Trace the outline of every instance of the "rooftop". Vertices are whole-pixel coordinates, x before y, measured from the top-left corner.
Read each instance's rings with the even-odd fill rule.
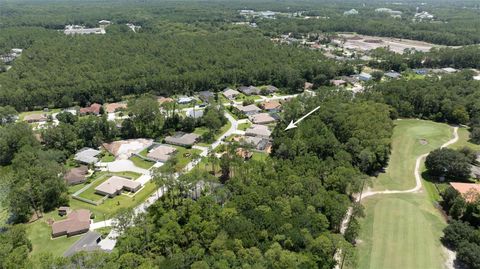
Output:
[[[273,100],[269,100],[271,101],[265,101],[261,103],[261,107],[266,110],[270,110],[277,109],[281,107],[281,104],[277,101]]]
[[[88,167],[84,165],[82,165],[82,166],[70,169],[64,176],[64,178],[67,184],[72,185],[82,183],[86,180],[86,176],[88,173]]]
[[[177,149],[173,147],[166,145],[159,145],[148,153],[147,156],[148,158],[153,159],[157,161],[166,162],[172,155],[174,153],[178,150]]]
[[[109,152],[116,157],[120,157],[127,158],[131,156],[132,154],[137,153],[148,147],[153,143],[153,139],[146,139],[141,138],[137,139],[132,139],[115,141],[110,143],[105,143],[101,145]]]
[[[100,154],[101,152],[98,150],[97,150],[90,148],[83,148],[75,154],[74,160],[75,160],[82,163],[88,164],[92,164],[98,162],[98,158],[96,156]]]
[[[255,136],[270,137],[271,133],[267,126],[263,125],[253,125],[245,131],[245,135],[250,136]]]
[[[110,103],[105,105],[105,111],[108,113],[113,113],[120,109],[125,109],[127,108],[127,104],[125,103]]]
[[[473,202],[480,194],[480,184],[473,183],[469,183],[451,182],[450,185],[462,195],[466,201],[471,202]]]
[[[258,114],[257,114],[250,116],[250,119],[253,123],[258,124],[264,124],[271,123],[276,121],[270,114],[266,113],[260,113]]]
[[[141,183],[136,181],[121,177],[117,176],[112,176],[104,182],[96,187],[95,190],[96,191],[100,192],[105,194],[114,195],[122,190],[126,188],[131,190],[135,190],[139,188],[141,185]]]
[[[238,109],[243,112],[246,113],[253,112],[257,112],[261,111],[261,109],[255,105],[253,104],[245,106],[238,106]]]
[[[165,141],[170,144],[178,145],[183,146],[190,146],[194,144],[200,137],[199,135],[192,133],[183,133],[179,132],[174,136],[169,136],[165,138]]]
[[[89,210],[83,209],[78,209],[73,211],[67,215],[67,219],[60,221],[54,222],[52,225],[52,235],[54,236],[69,235],[73,235],[83,231],[89,229],[90,225],[90,216],[91,214]]]

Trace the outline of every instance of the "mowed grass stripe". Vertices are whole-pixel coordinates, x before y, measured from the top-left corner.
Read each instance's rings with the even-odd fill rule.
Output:
[[[373,223],[373,244],[371,254],[370,264],[366,267],[359,263],[360,268],[383,269],[389,269],[420,268],[429,269],[442,268],[441,264],[442,260],[441,249],[435,243],[437,239],[430,230],[431,226],[426,219],[421,210],[414,205],[402,199],[385,197],[377,202],[374,209],[375,219]]]

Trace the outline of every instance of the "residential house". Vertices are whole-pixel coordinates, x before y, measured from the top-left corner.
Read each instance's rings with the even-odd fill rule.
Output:
[[[202,91],[198,93],[199,98],[203,101],[205,102],[209,102],[211,100],[215,98],[215,94],[213,92],[209,91]]]
[[[139,182],[122,177],[117,176],[113,176],[108,179],[96,187],[95,188],[95,192],[98,194],[108,196],[113,198],[118,195],[123,191],[136,192],[141,188],[141,183]]]
[[[84,209],[78,209],[73,211],[67,215],[67,219],[59,221],[54,222],[52,225],[52,237],[57,237],[65,235],[68,237],[83,233],[88,232],[90,227],[90,221],[91,211]]]
[[[330,80],[330,83],[335,86],[337,87],[346,85],[347,82],[345,80],[339,79],[333,79],[335,80]]]
[[[105,111],[108,113],[114,113],[120,110],[123,110],[127,108],[127,104],[125,103],[110,103],[105,105]]]
[[[266,125],[258,125],[254,124],[245,131],[245,135],[247,136],[251,136],[264,138],[268,138],[271,136],[271,132]]]
[[[241,106],[241,105],[237,107],[238,109],[239,110],[247,116],[253,115],[258,113],[262,110],[260,108],[253,104],[245,106]]]
[[[268,94],[272,94],[278,91],[279,89],[276,87],[272,85],[268,85],[264,88],[264,92],[265,90]]]
[[[88,168],[86,165],[82,165],[82,166],[70,169],[64,176],[65,182],[66,180],[67,185],[75,185],[83,183],[86,181],[86,177],[88,173]]]
[[[48,118],[46,114],[29,114],[31,115],[26,115],[23,120],[29,123],[34,123],[43,122],[47,121]]]
[[[265,150],[271,145],[269,140],[264,138],[258,137],[247,136],[245,137],[244,138],[244,142],[248,144],[258,151],[263,151]]]
[[[454,68],[448,67],[444,68],[442,68],[443,71],[450,74],[452,73],[456,73],[458,70]]]
[[[364,73],[362,73],[358,75],[359,80],[364,81],[368,81],[372,79],[372,76],[370,74]]]
[[[132,156],[133,154],[141,152],[144,149],[152,145],[154,140],[150,139],[138,138],[139,139],[134,139],[122,140],[114,141],[110,143],[102,143],[102,147],[110,153],[117,158],[126,159]]]
[[[77,253],[82,251],[89,252],[95,251],[100,249],[99,245],[98,245],[102,239],[100,234],[94,231],[90,231],[83,235],[82,238],[77,241],[72,245],[69,248],[63,255],[64,257],[68,257],[72,256]]]
[[[179,98],[178,96],[177,103],[182,104],[187,104],[191,103],[194,99],[194,98],[186,96],[180,96]]]
[[[393,71],[389,71],[389,72],[384,73],[384,76],[391,79],[397,79],[401,77],[401,74],[397,72]]]
[[[307,82],[305,82],[304,85],[304,90],[311,90],[313,87],[313,83]]]
[[[280,111],[281,105],[278,101],[274,100],[269,100],[271,101],[265,101],[260,104],[260,107],[264,110],[268,111],[269,112],[275,113]]]
[[[157,98],[157,102],[161,105],[165,103],[174,102],[175,100],[171,98],[161,97],[162,96],[158,97]]]
[[[426,69],[414,69],[413,71],[418,75],[426,75],[428,72],[428,70]]]
[[[245,87],[247,86],[240,86],[238,90],[244,94],[248,96],[251,95],[256,95],[260,94],[260,90],[256,87],[252,86]]]
[[[355,9],[350,9],[352,10],[345,11],[343,14],[344,16],[357,15],[360,13]]]
[[[249,116],[249,117],[252,122],[256,124],[267,124],[272,123],[276,121],[276,119],[269,114],[267,113],[260,113]]]
[[[177,134],[173,136],[169,136],[165,138],[165,142],[169,144],[187,147],[191,147],[193,144],[197,142],[200,137],[201,136],[193,133],[186,133],[178,132]]]
[[[78,163],[87,164],[94,164],[98,162],[100,160],[96,157],[101,153],[99,150],[97,150],[90,148],[83,148],[77,152],[74,157],[74,160],[78,162]]]
[[[107,20],[101,20],[97,23],[100,25],[106,26],[111,24],[111,21]]]
[[[80,115],[84,115],[88,114],[99,115],[102,107],[103,106],[97,103],[94,103],[88,107],[80,108]]]
[[[450,185],[462,195],[464,199],[468,202],[474,202],[475,200],[480,198],[480,184],[472,183],[451,182],[450,181]]]
[[[203,117],[204,113],[204,110],[202,109],[190,109],[186,111],[186,115],[189,117],[196,119]]]
[[[147,158],[151,159],[155,161],[165,162],[172,157],[177,150],[175,147],[173,147],[166,145],[158,145],[158,146],[148,152],[147,157]]]
[[[241,93],[237,91],[230,88],[227,88],[223,90],[223,94],[227,99],[232,100],[236,98],[236,97]]]

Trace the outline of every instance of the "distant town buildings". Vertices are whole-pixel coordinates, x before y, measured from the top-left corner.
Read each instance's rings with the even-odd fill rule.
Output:
[[[91,28],[86,28],[85,26],[75,25],[67,25],[64,30],[64,34],[69,35],[78,35],[99,34],[106,34],[105,27]]]
[[[343,14],[344,16],[357,15],[360,13],[355,9],[350,9],[352,10],[345,11]]]

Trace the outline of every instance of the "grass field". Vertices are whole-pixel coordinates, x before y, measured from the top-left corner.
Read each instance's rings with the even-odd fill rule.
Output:
[[[374,190],[406,190],[415,187],[414,171],[416,158],[421,155],[439,147],[452,137],[452,129],[449,125],[428,121],[408,119],[409,120],[396,120],[394,131],[392,138],[392,150],[388,167],[385,172],[380,174],[374,181]],[[422,139],[426,141],[426,145],[421,143]]]
[[[145,169],[148,169],[152,167],[154,164],[153,162],[146,160],[143,159],[137,156],[134,155],[128,159],[134,163],[135,166]]]
[[[450,148],[457,149],[463,148],[464,147],[468,147],[473,149],[476,151],[480,151],[480,145],[472,144],[474,143],[469,142],[469,137],[470,133],[467,128],[462,127],[458,129],[459,139],[460,140],[456,143],[450,146]]]
[[[444,253],[439,239],[442,235],[442,230],[446,225],[439,213],[432,205],[424,194],[401,194],[399,195],[391,195],[375,196],[365,200],[366,218],[361,220],[361,232],[359,238],[361,240],[358,244],[358,268],[380,269],[384,268],[393,269],[416,268],[428,269],[443,268]]]
[[[424,187],[421,193],[392,194],[386,195],[382,194],[371,197],[362,201],[365,208],[366,217],[360,220],[361,228],[357,250],[358,264],[356,268],[367,269],[377,269],[386,268],[390,269],[419,268],[431,269],[444,267],[446,255],[439,240],[446,223],[441,214],[434,206],[432,201],[438,198],[433,185],[424,181]],[[445,124],[416,120],[397,120],[395,124],[394,133],[392,139],[392,151],[390,163],[385,173],[380,175],[374,182],[374,189],[406,190],[415,187],[414,171],[416,158],[421,155],[441,146],[445,142],[452,138],[452,128]],[[428,143],[419,143],[423,139]]]

